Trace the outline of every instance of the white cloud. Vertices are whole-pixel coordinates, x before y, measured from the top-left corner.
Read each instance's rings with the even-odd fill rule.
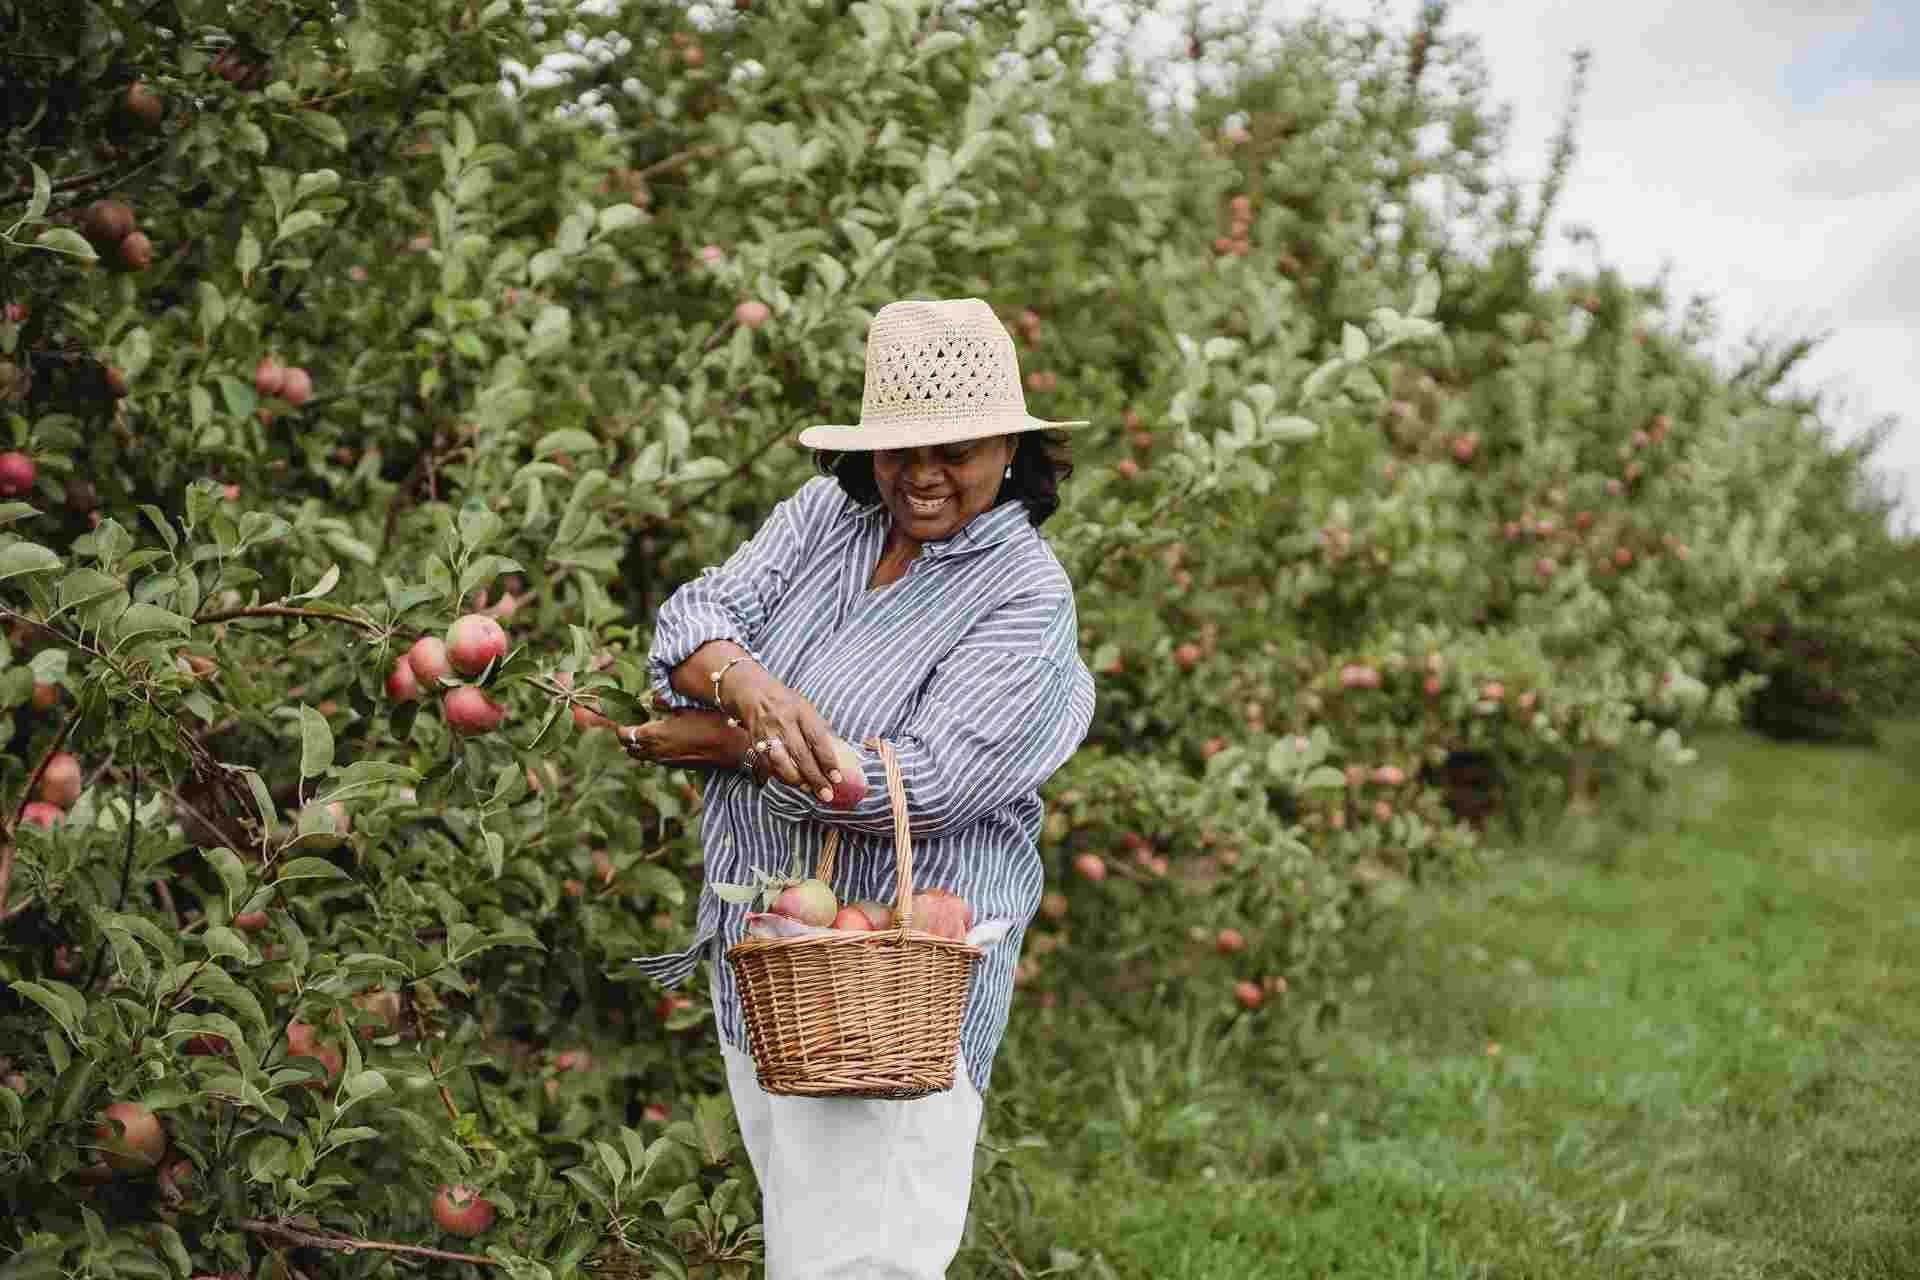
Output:
[[[1844,432],[1893,414],[1903,421],[1882,456],[1882,466],[1908,492],[1908,526],[1920,523],[1920,116],[1920,40],[1913,40],[1899,0],[1457,0],[1449,25],[1476,38],[1492,75],[1492,98],[1513,108],[1508,171],[1538,185],[1564,108],[1575,49],[1590,48],[1593,58],[1576,137],[1579,152],[1556,213],[1556,229],[1584,226],[1596,233],[1601,259],[1642,280],[1668,269],[1676,303],[1702,292],[1712,297],[1732,352],[1746,333],[1832,335],[1800,369],[1796,386],[1824,393]],[[1590,265],[1591,253],[1554,236],[1548,265]],[[1410,26],[1418,0],[1391,0],[1393,19]],[[1335,0],[1330,11],[1360,14],[1373,8],[1367,0]]]

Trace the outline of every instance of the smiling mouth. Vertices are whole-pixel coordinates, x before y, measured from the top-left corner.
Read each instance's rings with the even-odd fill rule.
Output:
[[[937,514],[947,505],[948,499],[944,498],[929,501],[913,497],[910,494],[907,498],[908,507],[913,514],[924,516],[929,516]]]

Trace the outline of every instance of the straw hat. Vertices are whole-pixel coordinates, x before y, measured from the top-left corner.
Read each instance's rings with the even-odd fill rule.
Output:
[[[1052,421],[1036,418],[1027,413],[1014,340],[985,300],[965,299],[890,302],[875,315],[868,332],[861,422],[855,425],[817,425],[800,432],[800,443],[806,447],[845,452],[911,448],[1024,431],[1071,428],[1088,425],[1086,420]]]

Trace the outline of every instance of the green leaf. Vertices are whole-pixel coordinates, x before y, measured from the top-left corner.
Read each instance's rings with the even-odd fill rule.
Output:
[[[93,246],[79,233],[63,227],[54,227],[43,231],[35,238],[34,244],[41,248],[60,254],[74,257],[90,262],[98,261],[98,256]]]
[[[208,955],[214,958],[229,958],[251,964],[253,957],[250,948],[242,935],[232,928],[224,926],[211,926],[204,931],[202,941]]]
[[[1342,330],[1342,356],[1349,361],[1360,361],[1367,357],[1371,349],[1371,345],[1365,333],[1357,326],[1349,322],[1344,324]]]
[[[191,631],[191,620],[152,604],[133,603],[118,619],[114,628],[118,644],[123,645],[140,636],[159,634],[186,635]]]
[[[1320,429],[1318,424],[1307,418],[1296,416],[1285,416],[1269,421],[1266,426],[1266,434],[1271,438],[1287,441],[1302,440],[1314,437],[1319,433]]]
[[[18,520],[41,514],[37,508],[30,504],[21,502],[0,502],[0,525],[10,524]]]
[[[117,578],[93,569],[84,568],[73,571],[61,580],[59,591],[59,608],[63,612],[111,595],[122,590],[122,586]]]
[[[293,114],[294,121],[308,134],[336,151],[345,151],[348,145],[348,138],[344,125],[332,115],[312,110],[296,110]]]
[[[50,204],[52,190],[50,177],[38,164],[29,161],[32,184],[32,194],[22,222],[32,222],[41,218]]]
[[[250,227],[243,227],[236,250],[235,264],[244,282],[249,281],[253,273],[258,267],[261,260],[262,250],[258,239]]]
[[[601,448],[601,441],[587,431],[577,428],[561,428],[543,435],[535,444],[532,452],[535,458],[542,458],[557,452],[579,455],[591,453]]]
[[[202,857],[214,868],[222,883],[226,897],[226,907],[229,914],[236,912],[251,892],[250,880],[246,868],[232,849],[220,848],[202,849]]]
[[[60,569],[63,563],[57,554],[45,547],[29,542],[16,542],[0,548],[0,581],[25,574],[50,572]]]
[[[333,764],[334,746],[332,734],[325,717],[316,710],[302,703],[299,710],[302,748],[300,768],[302,777],[312,778],[323,773]]]
[[[340,570],[338,564],[332,564],[323,574],[315,586],[306,591],[286,597],[289,603],[305,600],[322,598],[331,592],[340,580]]]
[[[27,997],[53,1017],[67,1037],[78,1047],[79,1043],[79,1017],[66,999],[49,987],[36,982],[23,980],[11,983],[11,991]],[[82,1012],[85,998],[81,997]],[[53,984],[60,987],[66,984]]]
[[[230,375],[221,375],[218,379],[224,403],[229,414],[236,418],[247,419],[253,417],[260,398],[252,385]]]
[[[317,210],[305,209],[294,212],[280,223],[273,243],[277,244],[301,234],[328,226],[328,216]]]
[[[1300,788],[1306,790],[1326,790],[1343,788],[1346,784],[1345,774],[1340,770],[1329,766],[1321,766],[1309,772],[1300,782]]]
[[[276,884],[286,884],[293,881],[313,879],[330,880],[351,880],[348,873],[327,859],[316,857],[302,857],[291,860],[281,868],[276,878]]]

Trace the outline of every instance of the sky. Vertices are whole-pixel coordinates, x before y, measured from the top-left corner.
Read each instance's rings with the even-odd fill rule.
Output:
[[[1712,297],[1731,354],[1749,332],[1776,338],[1829,335],[1794,381],[1800,389],[1824,392],[1831,418],[1844,435],[1887,415],[1902,421],[1881,455],[1880,472],[1906,492],[1905,527],[1920,531],[1920,0],[1454,0],[1449,27],[1477,38],[1491,75],[1493,98],[1513,111],[1505,169],[1538,185],[1569,91],[1575,49],[1593,54],[1577,133],[1578,155],[1553,226],[1584,226],[1597,236],[1599,259],[1639,281],[1667,272],[1672,296],[1682,303],[1696,292]],[[1362,16],[1382,7],[1399,29],[1410,29],[1419,0],[1263,0],[1262,9],[1285,16],[1318,10]],[[1594,255],[1553,234],[1547,266],[1590,266]],[[1176,26],[1166,24],[1164,39],[1183,40]]]

